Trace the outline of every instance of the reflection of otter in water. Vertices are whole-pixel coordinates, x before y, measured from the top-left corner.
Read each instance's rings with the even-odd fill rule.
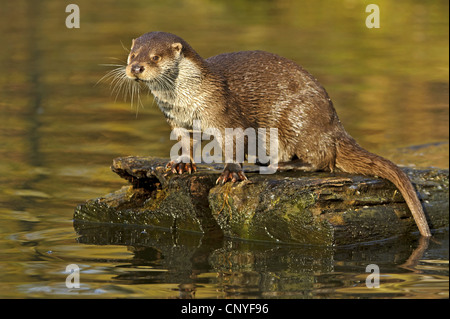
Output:
[[[180,127],[192,130],[194,120],[200,120],[203,127],[214,127],[223,132],[225,128],[278,128],[278,159],[280,163],[298,159],[304,168],[311,171],[320,170],[332,171],[336,168],[348,173],[370,175],[385,178],[393,182],[402,193],[423,236],[431,235],[420,201],[407,175],[390,161],[364,150],[345,130],[339,120],[328,94],[312,75],[292,61],[270,53],[259,51],[252,51],[221,54],[204,60],[187,42],[175,35],[162,32],[152,32],[143,35],[133,41],[125,71],[121,68],[113,71],[118,85],[124,85],[124,81],[128,78],[147,85],[172,128]],[[229,180],[236,181],[246,179],[240,164],[227,163],[218,181],[225,182]],[[168,164],[175,173],[196,170],[193,161],[187,164],[172,161]]]

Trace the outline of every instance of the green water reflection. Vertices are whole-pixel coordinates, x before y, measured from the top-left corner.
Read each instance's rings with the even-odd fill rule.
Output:
[[[96,242],[87,234],[77,234],[71,220],[74,207],[80,203],[116,190],[125,183],[108,169],[114,157],[130,155],[150,155],[167,157],[170,149],[169,127],[150,97],[143,97],[144,108],[137,110],[119,98],[116,103],[107,83],[95,84],[110,68],[100,65],[124,63],[131,39],[149,31],[160,30],[176,33],[184,38],[204,57],[231,51],[258,49],[274,52],[292,59],[305,67],[325,86],[345,127],[364,147],[392,159],[399,164],[448,168],[449,91],[448,70],[448,1],[377,1],[381,11],[381,29],[366,29],[365,2],[353,0],[337,1],[216,1],[202,0],[170,1],[76,1],[81,10],[81,29],[65,28],[65,1],[18,1],[2,3],[0,14],[0,32],[3,45],[0,58],[0,297],[18,298],[35,297],[153,297],[170,298],[195,291],[195,297],[249,297],[342,298],[368,296],[363,288],[359,289],[364,265],[378,261],[387,269],[391,280],[381,296],[448,298],[448,232],[441,235],[441,245],[432,244],[423,257],[416,272],[398,267],[418,244],[414,238],[405,244],[379,244],[368,249],[370,258],[363,258],[358,249],[348,249],[347,253],[260,246],[239,243],[187,244],[178,249],[193,253],[201,248],[200,260],[183,272],[165,262],[171,259],[149,244],[140,250],[128,242]],[[68,291],[64,284],[66,264],[77,263],[83,271],[82,288],[77,291]],[[317,253],[326,266],[317,268],[307,256],[317,257]],[[117,235],[118,230],[102,233],[105,239]],[[383,259],[376,253],[390,250],[392,255]],[[145,233],[136,236],[131,238],[145,241]],[[304,258],[301,266],[292,267],[299,259]],[[368,297],[378,297],[374,291]]]

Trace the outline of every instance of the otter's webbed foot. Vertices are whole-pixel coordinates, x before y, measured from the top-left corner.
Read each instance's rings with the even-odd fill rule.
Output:
[[[190,174],[196,171],[197,169],[196,165],[191,159],[187,160],[181,157],[175,160],[171,160],[166,166],[166,169],[169,169],[172,173],[177,174],[184,174],[182,173],[187,172]]]
[[[231,163],[227,163],[224,168],[223,172],[222,173],[216,181],[216,184],[220,184],[219,183],[223,184],[227,182],[229,180],[233,183],[237,182],[238,181],[242,181],[247,180],[247,178],[244,173],[240,164]]]

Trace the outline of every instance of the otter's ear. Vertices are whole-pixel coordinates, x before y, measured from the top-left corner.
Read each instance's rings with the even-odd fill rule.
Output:
[[[174,43],[173,42],[172,47],[175,51],[176,52],[181,53],[183,47],[181,43]]]

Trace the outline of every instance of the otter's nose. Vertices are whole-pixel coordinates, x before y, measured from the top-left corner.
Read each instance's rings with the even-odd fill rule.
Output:
[[[132,73],[137,75],[138,74],[143,73],[145,69],[144,66],[142,66],[138,64],[134,64],[133,66],[132,64],[131,71]]]

